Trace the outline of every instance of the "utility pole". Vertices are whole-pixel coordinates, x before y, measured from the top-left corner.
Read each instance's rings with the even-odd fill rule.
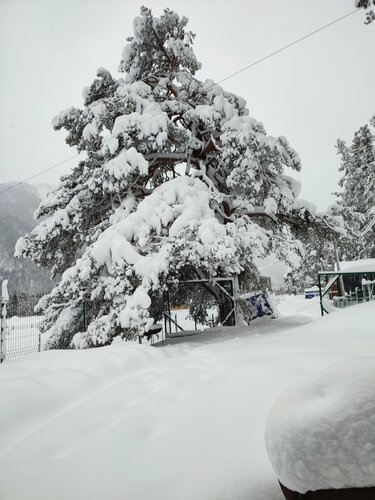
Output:
[[[335,240],[333,242],[334,252],[337,269],[337,271],[340,271],[341,270],[340,265],[340,263],[338,251]],[[342,275],[340,275],[339,278],[339,284],[340,292],[340,296],[344,297],[345,295],[345,289]]]
[[[240,300],[240,290],[239,285],[238,274],[234,275],[232,284],[233,288],[232,292],[233,294],[234,309],[235,321],[235,326],[239,326],[240,322],[240,313],[238,303],[239,298]]]

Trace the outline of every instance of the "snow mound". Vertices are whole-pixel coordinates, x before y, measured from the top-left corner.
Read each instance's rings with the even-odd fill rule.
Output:
[[[366,357],[335,364],[314,377],[308,379],[284,392],[273,405],[266,424],[266,448],[273,467],[280,481],[290,489],[302,493],[311,490],[368,487],[375,485],[375,400],[374,396],[375,378],[375,357]]]
[[[274,300],[276,304],[279,313],[281,317],[290,317],[292,316],[301,318],[305,318],[308,320],[315,320],[321,317],[319,297],[315,297],[307,300],[304,295],[278,295],[274,296]]]

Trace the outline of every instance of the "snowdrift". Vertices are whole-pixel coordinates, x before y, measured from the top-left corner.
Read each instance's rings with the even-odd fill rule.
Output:
[[[247,329],[229,328],[197,336],[179,344],[158,348],[121,342],[108,347],[83,351],[50,351],[7,363],[0,367],[0,395],[2,403],[0,409],[0,498],[15,500],[242,500],[282,500],[282,495],[264,445],[265,420],[276,398],[290,386],[305,380],[336,363],[364,356],[375,356],[375,336],[373,330],[375,303],[363,304],[314,321],[310,319],[319,315],[318,300],[303,301],[298,299],[279,304],[280,313],[288,307],[295,316],[258,320]],[[303,304],[311,312],[298,315],[298,307]]]

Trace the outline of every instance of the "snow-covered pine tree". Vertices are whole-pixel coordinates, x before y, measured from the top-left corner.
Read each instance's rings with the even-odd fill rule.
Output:
[[[285,138],[268,136],[262,124],[249,116],[245,100],[225,90],[211,80],[201,81],[194,76],[201,66],[192,50],[193,34],[186,29],[187,19],[168,9],[158,19],[145,6],[134,22],[134,32],[124,49],[119,69],[126,76],[117,80],[106,70],[100,69],[95,80],[84,93],[84,109],[69,108],[53,120],[54,128],[68,131],[66,142],[87,155],[70,174],[63,177],[59,187],[42,202],[36,215],[46,217],[31,233],[17,243],[17,253],[52,269],[52,275],[62,274],[60,284],[39,302],[46,319],[45,329],[50,335],[49,347],[86,347],[109,344],[116,335],[129,339],[148,330],[156,316],[161,292],[168,281],[182,279],[238,276],[241,287],[246,288],[258,275],[254,260],[275,251],[280,258],[287,259],[291,248],[300,246],[297,236],[315,228],[314,237],[319,238],[341,224],[340,216],[318,217],[296,204],[297,184],[283,169],[300,170],[300,159]],[[83,302],[89,302],[89,324],[83,333],[82,308]]]
[[[351,147],[347,146],[344,141],[338,140],[336,145],[338,153],[341,157],[340,171],[344,173],[338,184],[342,190],[336,194],[339,204],[345,209],[343,214],[348,226],[352,228],[353,235],[351,239],[344,239],[339,243],[343,259],[354,260],[375,256],[375,223],[371,228],[370,226],[375,217],[375,137],[369,126],[365,125],[355,132]]]
[[[316,238],[310,238],[306,240],[302,253],[300,262],[298,266],[291,268],[284,278],[285,288],[286,292],[290,294],[298,294],[303,293],[305,289],[317,283],[318,272],[326,270],[330,270],[334,269],[335,261],[333,243],[326,239]]]

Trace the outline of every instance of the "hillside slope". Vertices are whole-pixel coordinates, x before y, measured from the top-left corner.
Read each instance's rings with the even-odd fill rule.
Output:
[[[51,281],[47,270],[39,268],[30,261],[22,258],[18,259],[14,258],[14,249],[17,239],[34,228],[36,222],[33,215],[41,200],[37,191],[34,187],[25,183],[8,190],[2,193],[0,197],[0,281],[8,278],[8,286],[10,294],[18,293],[31,294],[39,294],[51,290]],[[10,183],[0,185],[0,191],[3,191],[13,184]]]

